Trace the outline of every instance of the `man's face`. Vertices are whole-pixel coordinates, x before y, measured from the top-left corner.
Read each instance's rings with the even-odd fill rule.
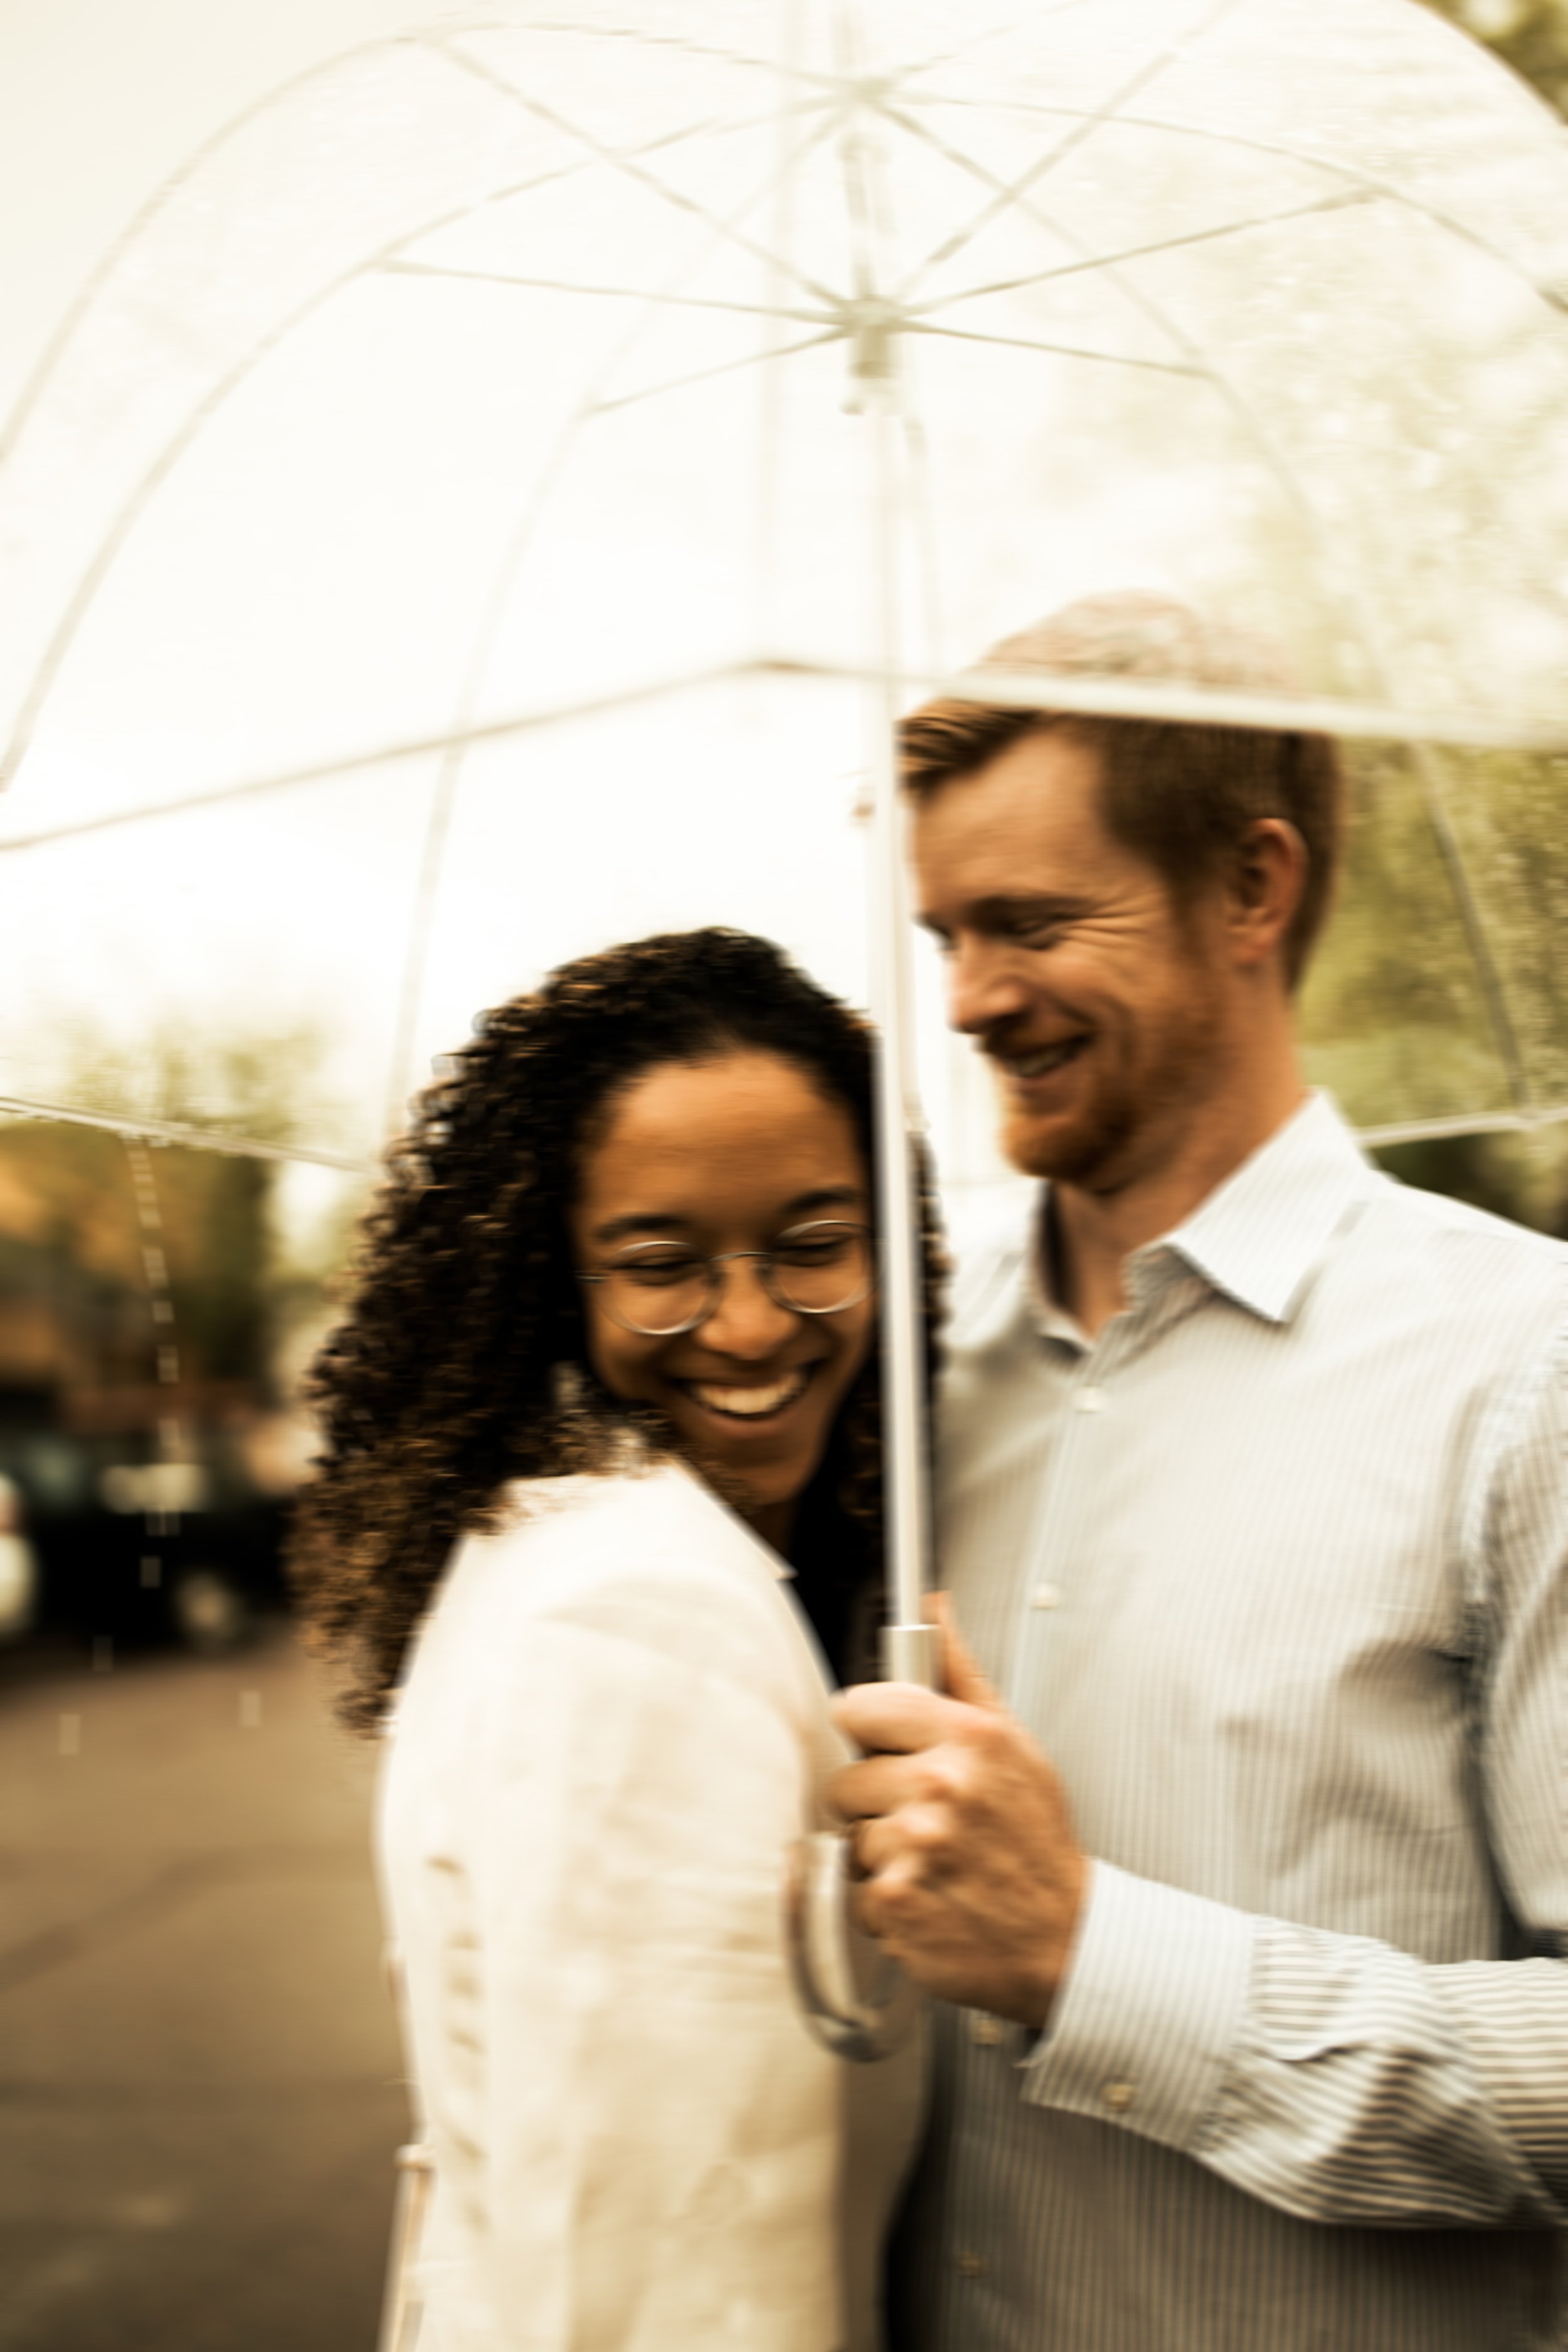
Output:
[[[1105,1195],[1158,1172],[1227,1076],[1228,970],[1218,896],[1178,909],[1160,872],[1110,835],[1101,815],[1100,756],[1061,730],[1023,735],[974,774],[947,783],[917,807],[913,837],[921,921],[941,940],[948,961],[951,1022],[975,1038],[998,1075],[1006,1155],[1024,1171]]]

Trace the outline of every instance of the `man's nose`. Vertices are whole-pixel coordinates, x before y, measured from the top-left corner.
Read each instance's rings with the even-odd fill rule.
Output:
[[[948,1017],[951,1027],[966,1034],[983,1034],[1026,1009],[1026,991],[1006,954],[995,944],[988,941],[957,942],[948,964]]]
[[[715,1351],[738,1359],[760,1360],[775,1351],[793,1332],[797,1318],[771,1296],[763,1280],[763,1266],[754,1257],[728,1258],[719,1264],[720,1289],[718,1302],[700,1328],[699,1339]]]

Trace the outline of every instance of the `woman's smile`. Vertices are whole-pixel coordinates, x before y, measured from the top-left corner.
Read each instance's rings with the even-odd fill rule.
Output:
[[[790,1060],[750,1047],[700,1061],[657,1064],[612,1097],[595,1142],[584,1154],[570,1227],[584,1297],[589,1360],[613,1395],[660,1408],[694,1465],[729,1473],[744,1492],[754,1526],[782,1549],[800,1496],[822,1461],[837,1418],[869,1353],[875,1317],[865,1234],[872,1216],[869,1174],[850,1112]]]
[[[705,1412],[727,1422],[752,1424],[759,1430],[776,1428],[801,1400],[819,1368],[816,1360],[764,1382],[727,1381],[722,1374],[715,1378],[671,1377],[671,1383]]]

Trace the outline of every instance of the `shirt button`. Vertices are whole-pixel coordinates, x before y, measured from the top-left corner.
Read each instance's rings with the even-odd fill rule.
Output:
[[[1098,1412],[1105,1407],[1109,1401],[1106,1391],[1100,1387],[1090,1385],[1080,1388],[1074,1392],[1074,1403],[1077,1410],[1083,1412]]]
[[[983,2259],[978,2253],[969,2250],[964,2250],[958,2252],[955,2258],[957,2269],[963,2277],[974,2280],[983,2274],[984,2266]]]
[[[1004,2028],[1000,2021],[987,2013],[974,2012],[970,2015],[969,2028],[972,2040],[977,2044],[990,2047],[998,2045],[1003,2038]]]
[[[1045,1611],[1053,1610],[1059,1604],[1062,1597],[1059,1588],[1050,1582],[1044,1582],[1035,1587],[1030,1597],[1032,1607]]]
[[[1102,2103],[1106,2108],[1114,2113],[1124,2113],[1133,2105],[1136,2097],[1135,2086],[1130,2082],[1119,2080],[1108,2083],[1103,2087],[1100,2095]]]

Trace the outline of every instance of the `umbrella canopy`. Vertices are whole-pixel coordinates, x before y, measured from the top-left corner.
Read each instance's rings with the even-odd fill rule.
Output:
[[[1320,1070],[1372,1128],[1535,1117],[1568,1105],[1568,1060],[1542,929],[1563,911],[1554,750],[1568,736],[1568,136],[1520,84],[1413,0],[1077,0],[1024,10],[973,0],[547,5],[329,0],[203,46],[172,0],[138,10],[134,58],[82,0],[65,61],[15,75],[1,147],[28,167],[27,255],[51,219],[79,282],[62,315],[22,270],[0,462],[0,869],[5,876],[0,1097],[363,1161],[471,1012],[584,946],[661,925],[720,919],[773,932],[851,995],[867,993],[853,801],[895,698],[954,675],[986,641],[1082,590],[1152,585],[1260,626],[1285,652],[1294,684],[1248,700],[1188,677],[1076,679],[1055,697],[1101,709],[1306,718],[1371,742],[1361,859],[1311,1013]],[[226,1030],[273,1054],[272,1098],[239,1101],[153,1047]],[[959,1173],[987,1165],[963,1081],[930,1052],[940,1131]]]

